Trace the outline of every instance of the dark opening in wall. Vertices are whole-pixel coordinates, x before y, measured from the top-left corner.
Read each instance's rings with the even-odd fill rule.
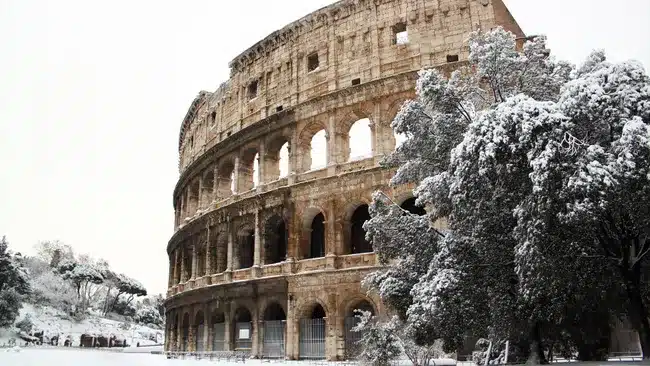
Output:
[[[228,137],[231,136],[231,131],[228,131],[227,134]]]
[[[307,68],[308,72],[310,72],[316,70],[319,66],[319,58],[317,53],[311,53],[307,58]]]
[[[447,62],[455,62],[459,61],[459,56],[457,55],[447,55],[446,58]]]
[[[393,44],[401,45],[402,44],[407,44],[408,42],[408,33],[406,23],[398,23],[392,27],[393,33]]]
[[[210,116],[210,125],[214,125],[216,121],[216,112],[213,111]]]
[[[281,112],[283,110],[283,106],[281,105],[280,105],[276,107],[276,112]]]
[[[352,80],[352,84],[353,86],[355,85],[359,85],[361,82],[360,78],[356,78]]]
[[[248,87],[248,99],[250,100],[256,98],[258,93],[258,81],[256,80],[252,82],[251,82]]]

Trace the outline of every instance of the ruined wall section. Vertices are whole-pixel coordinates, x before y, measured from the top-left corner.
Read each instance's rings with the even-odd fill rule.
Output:
[[[468,55],[465,38],[470,31],[478,28],[489,29],[499,24],[516,33],[522,33],[500,0],[343,0],[319,10],[273,33],[232,60],[230,79],[213,93],[203,92],[197,97],[196,110],[188,113],[181,129],[179,144],[180,161],[179,168],[181,172],[206,150],[240,130],[283,110],[292,109],[312,99],[356,85],[431,66],[466,60]],[[396,32],[406,30],[409,42],[396,45]],[[318,66],[311,70],[316,59]]]

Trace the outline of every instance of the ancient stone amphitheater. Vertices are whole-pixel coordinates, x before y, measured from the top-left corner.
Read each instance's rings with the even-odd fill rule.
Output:
[[[466,37],[475,28],[488,29],[500,25],[523,38],[523,34],[501,0],[343,0],[314,12],[269,35],[230,61],[231,77],[214,92],[201,91],[191,105],[182,123],[179,136],[180,176],[174,191],[175,231],[166,248],[169,256],[169,287],[166,305],[167,319],[166,350],[195,352],[225,350],[245,350],[258,357],[337,359],[354,357],[358,333],[349,331],[354,324],[353,309],[365,309],[381,315],[386,312],[378,298],[363,291],[359,282],[378,265],[370,244],[364,240],[363,222],[368,218],[368,205],[375,190],[383,190],[406,208],[415,211],[410,187],[389,188],[388,183],[394,171],[379,168],[379,160],[394,149],[396,139],[389,125],[404,101],[413,97],[417,71],[431,66],[449,72],[467,60]],[[352,156],[357,147],[348,140],[353,125],[367,132],[368,155]],[[312,156],[316,137],[324,135],[321,156]]]

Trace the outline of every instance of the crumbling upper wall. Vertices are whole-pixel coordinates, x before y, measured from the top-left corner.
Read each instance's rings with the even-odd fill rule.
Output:
[[[311,99],[355,85],[426,67],[467,60],[466,38],[468,33],[477,28],[488,29],[501,25],[519,36],[523,34],[501,0],[343,0],[316,11],[271,34],[230,61],[231,77],[213,93],[202,92],[192,104],[182,125],[179,138],[180,171],[214,145],[242,129],[280,111],[295,107]],[[408,43],[396,44],[395,35],[404,25],[408,35]],[[318,66],[312,70],[316,58]]]

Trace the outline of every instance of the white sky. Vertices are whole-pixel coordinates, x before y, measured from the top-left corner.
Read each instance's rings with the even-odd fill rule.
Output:
[[[13,249],[29,253],[38,240],[59,239],[84,252],[107,259],[115,269],[138,279],[153,292],[166,291],[168,266],[165,248],[173,230],[172,192],[177,178],[177,148],[179,127],[188,107],[199,90],[214,91],[228,76],[228,63],[233,57],[271,32],[308,13],[332,2],[325,0],[159,1],[0,0],[0,155],[2,166],[0,185],[0,234],[6,234]],[[650,26],[646,16],[650,13],[650,0],[549,0],[543,1],[505,0],[526,34],[547,34],[553,55],[579,63],[592,48],[604,48],[612,60],[640,59],[647,69],[650,65]]]

